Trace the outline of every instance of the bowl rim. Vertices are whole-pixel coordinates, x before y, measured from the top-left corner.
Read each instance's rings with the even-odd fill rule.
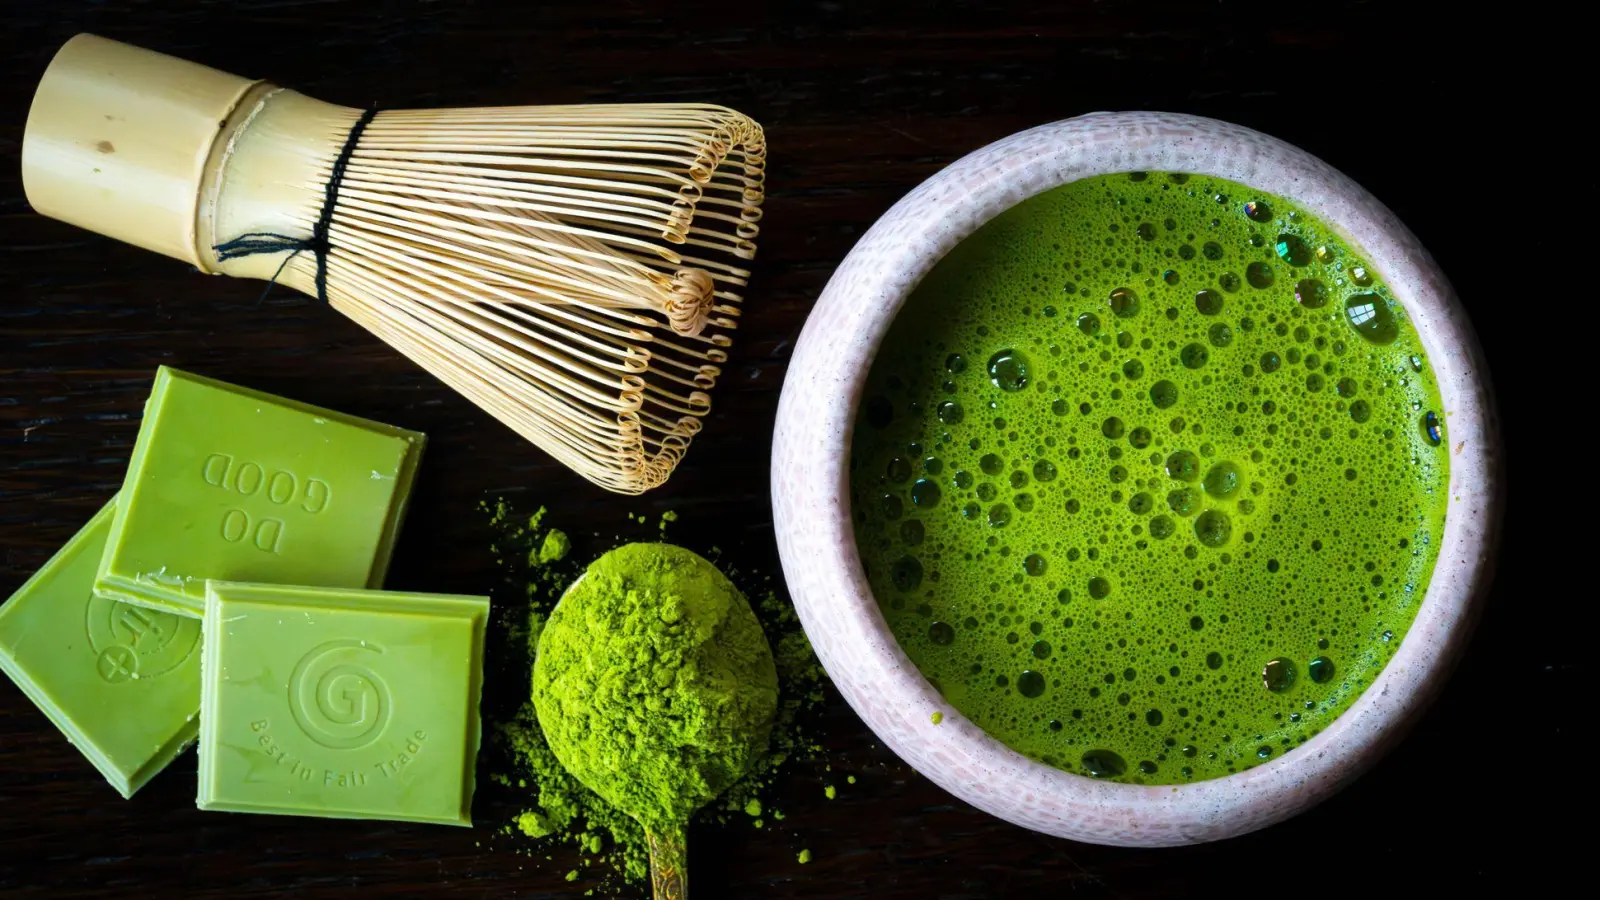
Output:
[[[902,759],[953,795],[1009,822],[1060,837],[1113,845],[1166,846],[1216,840],[1255,830],[1293,816],[1336,792],[1384,754],[1438,690],[1464,645],[1489,580],[1503,499],[1498,436],[1488,374],[1472,325],[1449,283],[1412,233],[1370,193],[1311,154],[1243,126],[1195,116],[1154,112],[1093,113],[1032,128],[989,144],[936,173],[895,204],[866,232],[832,276],[806,321],[788,370],[777,415],[772,460],[774,524],[786,580],[806,633],[834,683],[867,725]],[[1382,276],[1419,333],[1440,386],[1452,455],[1445,529],[1429,587],[1403,644],[1352,706],[1295,751],[1230,776],[1180,785],[1134,785],[1093,780],[1029,759],[991,737],[942,699],[898,646],[877,606],[856,551],[850,511],[848,459],[856,412],[876,351],[905,298],[948,250],[1002,211],[1038,193],[1085,177],[1141,170],[1176,171],[1224,178],[1292,199],[1338,230]]]

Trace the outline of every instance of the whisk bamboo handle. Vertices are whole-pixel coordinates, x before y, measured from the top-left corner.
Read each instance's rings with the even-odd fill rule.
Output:
[[[202,184],[242,101],[259,83],[162,54],[83,33],[65,44],[54,58],[39,85],[26,123],[22,152],[22,181],[29,203],[41,213],[204,268],[197,231]]]
[[[242,256],[219,263],[214,247],[230,237],[253,230],[291,234],[303,228],[295,213],[318,204],[323,158],[341,143],[360,111],[319,101],[267,82],[240,77],[152,51],[84,33],[64,44],[42,77],[25,128],[22,157],[23,186],[30,204],[43,214],[188,262],[205,272],[266,279],[277,273],[282,255]]]

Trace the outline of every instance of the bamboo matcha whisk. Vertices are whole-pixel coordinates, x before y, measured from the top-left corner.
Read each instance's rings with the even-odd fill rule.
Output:
[[[728,108],[699,104],[590,105],[364,112],[92,35],[79,35],[59,50],[37,89],[24,134],[21,169],[28,201],[47,215],[189,262],[204,272],[269,279],[323,299],[578,473],[610,490],[637,494],[665,481],[701,426],[738,317],[763,201],[764,138],[759,124]]]

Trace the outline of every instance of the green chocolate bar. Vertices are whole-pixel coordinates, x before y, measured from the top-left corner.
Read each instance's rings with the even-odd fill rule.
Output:
[[[201,626],[196,620],[96,597],[92,590],[100,557],[116,511],[113,499],[0,608],[0,667],[125,798],[130,796],[196,739],[200,701]]]
[[[476,755],[480,738],[479,702],[488,598],[478,597],[232,583],[210,581],[204,618],[204,655],[197,805],[202,809],[342,818],[404,820],[470,826]]]
[[[423,435],[162,367],[156,375],[94,589],[99,596],[191,616],[202,614],[206,579],[374,588],[382,585],[425,439]]]

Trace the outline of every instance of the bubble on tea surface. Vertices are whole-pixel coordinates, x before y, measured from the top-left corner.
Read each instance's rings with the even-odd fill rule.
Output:
[[[1192,482],[1199,478],[1200,472],[1200,461],[1196,454],[1188,450],[1176,450],[1169,454],[1165,461],[1165,471],[1168,477],[1185,482]]]
[[[1029,364],[1022,354],[1012,349],[1005,349],[996,353],[990,358],[987,369],[992,384],[1005,392],[1017,392],[1029,385],[1030,377]]]
[[[1140,304],[1138,296],[1131,288],[1120,287],[1112,290],[1108,298],[1108,305],[1113,313],[1120,318],[1131,318],[1137,315],[1140,309]]]
[[[890,482],[898,484],[908,481],[912,472],[910,463],[903,458],[897,457],[890,460],[886,468],[886,477]]]
[[[1429,445],[1437,447],[1443,440],[1443,425],[1438,415],[1431,410],[1424,413],[1420,418],[1419,425],[1422,436]]]
[[[925,539],[925,527],[920,520],[912,519],[902,522],[899,531],[901,540],[908,545],[913,546],[920,545]]]
[[[919,559],[913,556],[905,556],[898,560],[891,569],[891,579],[895,587],[902,592],[907,592],[915,590],[921,585],[923,577],[923,567]]]
[[[1123,775],[1126,771],[1127,767],[1122,757],[1113,751],[1105,749],[1092,749],[1084,753],[1080,759],[1080,765],[1085,773],[1094,778],[1113,778]]]
[[[1191,488],[1184,487],[1171,490],[1167,495],[1166,500],[1168,507],[1174,514],[1184,517],[1194,515],[1201,507],[1200,493]]]
[[[881,511],[885,518],[891,520],[898,520],[903,514],[903,502],[898,494],[887,493],[880,496],[880,505]]]
[[[1042,696],[1046,689],[1046,682],[1044,676],[1038,672],[1031,670],[1024,670],[1017,678],[1017,690],[1022,696],[1032,699]]]
[[[894,417],[894,409],[892,403],[886,397],[875,396],[868,399],[865,405],[865,414],[869,425],[877,429],[886,428],[892,421]]]
[[[1195,527],[1196,538],[1202,545],[1212,548],[1218,548],[1226,545],[1230,539],[1232,530],[1231,522],[1226,513],[1216,509],[1206,509],[1196,518]]]
[[[1276,657],[1266,663],[1262,671],[1262,680],[1265,687],[1273,693],[1285,693],[1294,686],[1296,679],[1296,671],[1293,661],[1285,657]]]
[[[1310,247],[1297,235],[1286,233],[1278,236],[1274,244],[1274,250],[1279,259],[1293,267],[1303,267],[1309,265],[1313,259],[1313,253]]]
[[[1240,488],[1243,476],[1240,467],[1235,463],[1226,460],[1217,463],[1210,467],[1202,480],[1203,488],[1208,495],[1218,499],[1226,499],[1232,497]]]
[[[1326,288],[1320,280],[1313,278],[1300,279],[1296,284],[1295,293],[1296,301],[1303,307],[1309,309],[1318,309],[1326,306],[1328,297]]]
[[[1335,674],[1335,666],[1332,660],[1326,656],[1318,656],[1311,660],[1307,667],[1307,673],[1312,682],[1319,684],[1325,684],[1332,680]]]
[[[1179,397],[1179,391],[1177,387],[1172,381],[1164,379],[1153,384],[1150,389],[1149,394],[1152,404],[1159,409],[1166,409],[1172,407],[1177,401]]]
[[[1346,320],[1365,341],[1380,346],[1391,344],[1399,337],[1398,325],[1392,311],[1380,295],[1369,293],[1354,294],[1346,300],[1345,307]]]

